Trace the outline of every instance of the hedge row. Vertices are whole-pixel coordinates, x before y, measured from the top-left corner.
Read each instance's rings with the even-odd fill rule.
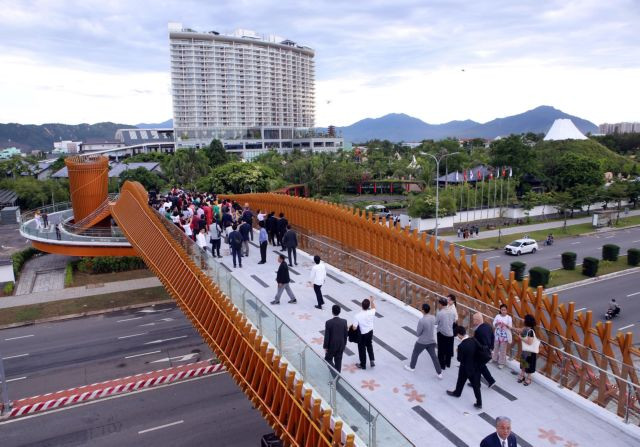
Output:
[[[27,248],[17,252],[11,255],[12,260],[15,279],[17,283],[17,281],[22,268],[27,261],[36,255],[40,253],[40,251],[32,247]]]
[[[80,272],[93,274],[119,272],[140,269],[146,267],[142,259],[138,257],[92,257],[94,258],[84,257],[77,264],[77,268]]]

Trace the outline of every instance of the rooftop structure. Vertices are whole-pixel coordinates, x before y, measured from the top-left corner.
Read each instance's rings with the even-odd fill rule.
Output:
[[[577,140],[585,140],[588,138],[583,134],[581,133],[570,119],[556,119],[544,138],[545,141],[574,139]]]

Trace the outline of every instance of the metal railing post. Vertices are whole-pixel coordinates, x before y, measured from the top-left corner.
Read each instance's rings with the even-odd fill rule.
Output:
[[[263,333],[262,324],[262,316],[264,304],[263,305],[260,301],[260,305],[257,310],[258,324],[258,328],[261,335]]]
[[[377,447],[377,439],[376,426],[378,417],[381,413],[377,413],[376,415],[370,423],[370,434],[371,444],[369,444],[373,447]]]
[[[305,380],[306,382],[306,375],[307,377],[306,370],[306,354],[307,346],[305,346],[303,350],[300,354],[300,370],[304,381]]]
[[[338,374],[334,379],[329,382],[330,388],[330,405],[334,413],[337,413],[337,383],[340,377]]]
[[[281,322],[279,326],[277,327],[276,332],[276,346],[281,356],[282,353],[282,328],[285,322]]]
[[[627,425],[629,422],[629,416],[631,400],[631,396],[632,386],[629,384],[627,384],[627,394],[626,399],[625,414],[624,421]]]

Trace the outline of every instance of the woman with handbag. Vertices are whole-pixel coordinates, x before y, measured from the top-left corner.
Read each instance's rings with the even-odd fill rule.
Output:
[[[506,365],[506,355],[508,346],[512,341],[512,335],[511,330],[513,325],[511,316],[507,315],[507,307],[505,304],[501,304],[500,308],[500,312],[494,319],[493,324],[495,332],[494,336],[495,338],[495,344],[492,356],[492,360],[498,364],[498,368],[501,369]]]
[[[520,362],[520,373],[518,377],[518,383],[523,383],[525,387],[531,384],[531,375],[536,371],[536,361],[539,350],[540,342],[536,335],[535,331],[536,321],[533,315],[527,314],[524,319],[524,327],[521,333],[521,338],[522,350]]]

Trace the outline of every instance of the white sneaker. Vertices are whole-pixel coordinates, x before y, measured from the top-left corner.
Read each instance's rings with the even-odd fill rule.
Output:
[[[442,380],[443,378],[443,377],[442,373],[438,374],[437,375],[438,379]]]
[[[415,370],[415,369],[410,367],[409,365],[404,365],[404,369],[409,370],[407,371],[414,372]]]

